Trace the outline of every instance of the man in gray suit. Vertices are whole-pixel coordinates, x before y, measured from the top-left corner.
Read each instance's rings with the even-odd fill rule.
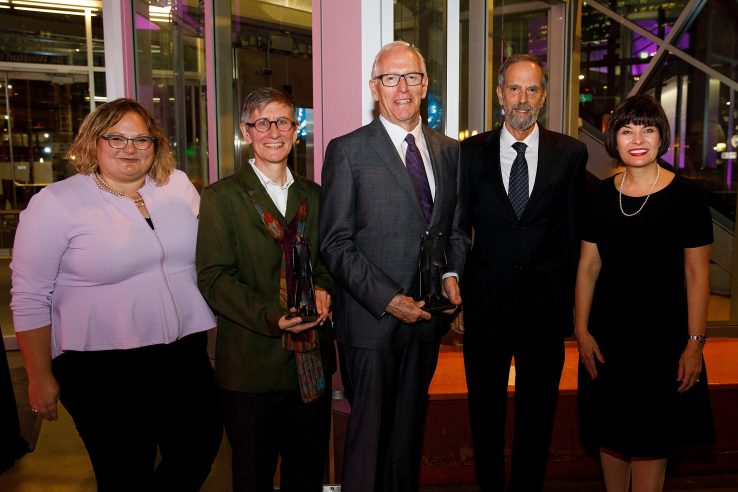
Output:
[[[419,108],[428,88],[425,62],[417,49],[399,40],[382,47],[375,60],[369,85],[381,115],[370,124],[329,142],[323,167],[320,224],[321,257],[339,285],[334,302],[334,317],[344,386],[352,408],[346,440],[342,486],[344,491],[417,491],[427,391],[436,366],[442,326],[439,317],[423,310],[423,301],[417,301],[420,247],[422,235],[441,233],[448,239],[448,271],[461,275],[467,238],[457,231],[458,143],[422,125]],[[455,306],[461,303],[456,276],[447,274],[443,280],[443,293]]]

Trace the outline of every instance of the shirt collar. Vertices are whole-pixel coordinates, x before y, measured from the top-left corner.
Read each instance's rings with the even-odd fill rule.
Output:
[[[272,180],[268,177],[256,166],[254,158],[247,160],[252,167],[261,183],[266,188],[268,184],[274,186],[283,190],[287,190],[294,182],[294,178],[289,168],[286,166],[286,171],[287,177],[284,185],[282,186]]]
[[[410,132],[414,137],[417,143],[422,142],[422,128],[421,119],[419,116],[417,125],[409,132],[403,128],[387,120],[384,116],[380,115],[379,118],[389,135],[393,143],[398,148]]]
[[[527,145],[526,152],[529,148],[536,153],[538,149],[540,136],[540,131],[537,123],[534,123],[534,129],[522,142]],[[505,124],[503,122],[500,140],[500,146],[504,149],[511,147],[517,141],[508,130]]]

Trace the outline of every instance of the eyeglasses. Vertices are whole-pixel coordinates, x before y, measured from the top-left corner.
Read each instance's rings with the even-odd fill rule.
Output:
[[[401,78],[404,78],[407,85],[410,86],[416,86],[421,84],[425,75],[425,74],[417,72],[410,72],[412,73],[400,74],[383,74],[373,78],[376,80],[379,79],[384,87],[394,87],[398,85]]]
[[[270,120],[266,118],[261,118],[257,120],[253,123],[248,122],[244,122],[244,124],[255,129],[260,132],[266,132],[270,130],[273,123],[279,131],[283,132],[287,132],[291,130],[295,125],[293,121],[287,118],[281,117],[274,121]]]
[[[133,142],[133,145],[136,150],[148,150],[156,140],[156,138],[151,136],[140,136],[132,138],[127,138],[121,135],[104,135],[100,137],[107,141],[110,147],[117,150],[124,149],[128,144],[128,142]]]

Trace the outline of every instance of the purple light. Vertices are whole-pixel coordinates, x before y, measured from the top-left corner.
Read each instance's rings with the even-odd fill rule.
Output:
[[[658,49],[657,44],[634,32],[632,35],[632,49],[631,56],[634,58],[640,58],[642,53],[649,55],[644,59],[644,63],[632,65],[631,72],[633,76],[640,76],[645,71],[652,56]],[[636,22],[639,26],[653,34],[658,36],[658,21],[653,19],[637,20]],[[675,46],[681,50],[687,50],[689,47],[690,34],[685,32],[679,38]],[[664,26],[664,37],[667,37],[672,28],[671,24]]]
[[[159,26],[139,14],[135,14],[134,25],[136,30],[151,30],[153,31],[162,29]]]

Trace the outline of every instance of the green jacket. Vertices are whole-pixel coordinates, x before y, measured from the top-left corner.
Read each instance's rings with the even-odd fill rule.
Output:
[[[217,383],[222,388],[235,391],[258,393],[298,388],[296,367],[293,353],[281,347],[282,332],[278,327],[278,319],[287,312],[279,302],[279,286],[282,250],[267,230],[253,202],[282,222],[285,228],[296,213],[301,202],[305,200],[308,207],[308,218],[305,227],[305,236],[310,245],[315,284],[333,294],[333,281],[319,258],[318,238],[319,186],[311,181],[293,174],[295,180],[288,192],[287,219],[281,215],[250,165],[245,163],[236,173],[204,188],[201,199],[196,258],[198,287],[218,318],[215,367]],[[327,324],[319,328],[322,362],[327,384],[336,367],[332,328]]]

